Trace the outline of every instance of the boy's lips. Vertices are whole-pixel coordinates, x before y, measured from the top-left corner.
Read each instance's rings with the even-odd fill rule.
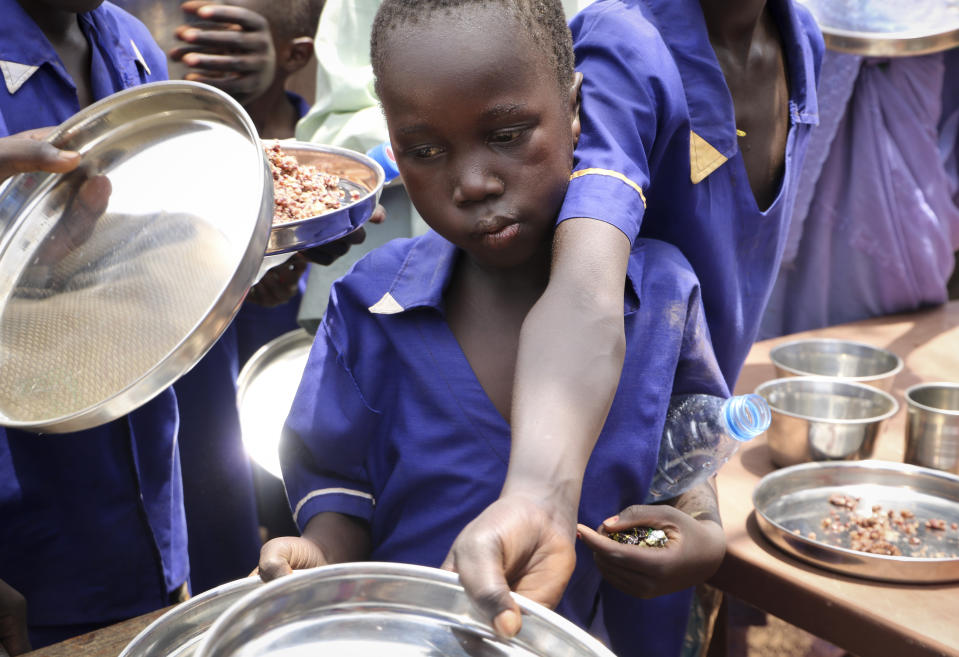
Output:
[[[476,228],[473,232],[476,237],[481,237],[496,235],[509,227],[518,223],[515,219],[507,217],[498,216],[490,219],[480,221]]]

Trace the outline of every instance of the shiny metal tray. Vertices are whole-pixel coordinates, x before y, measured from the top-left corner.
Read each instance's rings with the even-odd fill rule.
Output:
[[[114,94],[88,107],[58,127],[48,138],[53,144],[82,153],[80,168],[67,174],[30,173],[17,175],[0,188],[0,391],[0,425],[38,432],[70,432],[102,424],[130,412],[158,394],[191,368],[227,328],[261,266],[272,220],[272,184],[266,157],[252,121],[237,101],[208,85],[182,81],[149,83]]]
[[[959,523],[959,477],[941,471],[899,463],[879,461],[805,463],[781,469],[764,476],[754,491],[753,501],[759,526],[764,535],[778,547],[791,555],[817,566],[848,575],[884,581],[918,584],[959,580],[959,533],[950,523]],[[902,550],[902,556],[886,556],[850,550],[847,538],[825,533],[821,523],[834,507],[828,501],[835,493],[861,498],[857,510],[867,515],[873,505],[881,505],[884,510],[911,511],[920,522],[918,537],[923,545],[913,546],[904,541],[895,543]],[[934,518],[946,521],[946,530],[931,530],[921,526],[925,521]]]
[[[177,605],[154,621],[142,631],[124,648],[118,657],[192,657],[205,633],[219,616],[231,605],[263,584],[259,577],[250,577],[218,586]]]
[[[385,176],[382,167],[369,156],[347,149],[292,140],[264,141],[267,147],[277,142],[285,153],[295,156],[299,164],[315,166],[320,170],[340,177],[340,188],[345,198],[354,191],[360,194],[359,198],[336,209],[311,218],[273,225],[266,251],[267,256],[301,250],[332,242],[357,229],[371,217],[382,190]]]
[[[813,14],[822,31],[827,47],[837,51],[870,56],[911,56],[941,51],[959,46],[959,0],[798,0]]]
[[[237,385],[237,401],[243,444],[251,459],[277,478],[282,478],[278,453],[279,438],[304,370],[314,337],[301,328],[275,338],[255,352],[243,367],[239,375]]]
[[[524,657],[532,655],[547,657],[613,657],[612,653],[588,634],[560,616],[520,596],[515,596],[523,612],[523,626],[517,637],[508,640],[497,637],[467,597],[455,574],[437,569],[394,563],[361,562],[336,565],[298,572],[272,582],[245,596],[223,613],[206,634],[196,655],[203,657],[312,657],[320,655],[327,657]]]

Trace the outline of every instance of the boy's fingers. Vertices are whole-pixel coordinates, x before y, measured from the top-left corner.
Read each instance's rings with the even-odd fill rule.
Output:
[[[238,24],[244,31],[265,31],[269,29],[266,19],[257,12],[238,6],[213,4],[207,4],[197,8],[194,13],[202,19],[211,21]]]
[[[270,64],[261,56],[240,55],[234,54],[224,55],[193,52],[185,54],[181,59],[186,65],[194,69],[213,72],[258,73]]]
[[[645,526],[660,527],[663,523],[668,522],[671,514],[677,510],[667,505],[633,505],[623,510],[616,516],[606,519],[603,523],[603,528],[607,531],[619,531],[638,526]]]
[[[592,552],[602,551],[608,549],[611,539],[600,534],[592,529],[585,526],[580,523],[577,527],[577,536]]]
[[[80,163],[80,154],[74,151],[63,151],[44,141],[40,141],[30,136],[16,136],[3,139],[0,143],[0,181],[17,173],[37,171],[42,171],[54,173],[63,173],[73,170]]]
[[[176,36],[183,41],[191,46],[208,50],[249,52],[250,53],[264,53],[268,51],[270,44],[269,40],[256,34],[225,30],[200,30],[196,28],[187,27],[178,31]]]
[[[504,556],[494,543],[487,542],[472,542],[468,549],[469,554],[463,554],[466,550],[459,548],[460,554],[465,557],[470,567],[458,572],[461,583],[472,601],[491,622],[495,631],[502,636],[511,637],[517,634],[521,626],[521,618],[519,606],[512,597],[502,566]],[[443,562],[443,568],[457,573],[456,562],[457,546],[454,547]]]

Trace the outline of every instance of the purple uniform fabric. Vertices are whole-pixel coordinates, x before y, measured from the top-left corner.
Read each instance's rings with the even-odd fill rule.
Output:
[[[21,431],[0,429],[0,577],[22,593],[28,602],[28,622],[33,648],[169,605],[169,593],[187,580],[186,536],[177,445],[177,401],[170,388],[130,415],[94,429],[62,435],[41,436]],[[80,109],[75,86],[49,41],[15,0],[0,0],[0,61],[5,84],[0,85],[0,135],[60,124]],[[91,46],[91,86],[96,101],[127,87],[167,78],[165,58],[141,23],[108,2],[79,17],[80,28]]]
[[[396,240],[370,253],[332,287],[330,303],[316,338],[281,441],[281,462],[288,493],[301,529],[319,512],[334,511],[356,516],[371,523],[373,559],[439,566],[459,531],[497,497],[505,477],[510,445],[510,427],[485,394],[445,319],[443,296],[459,253],[452,244],[431,232],[411,240]],[[680,392],[728,393],[713,354],[700,303],[699,286],[687,262],[674,247],[651,240],[638,240],[629,263],[624,309],[627,349],[623,374],[607,420],[591,458],[584,481],[579,521],[593,526],[645,496],[655,467],[669,395]],[[651,655],[677,654],[689,608],[689,591],[662,599],[646,601],[624,597],[605,607],[603,620],[615,651],[626,656],[639,644]],[[615,594],[601,578],[588,551],[578,546],[577,566],[558,611],[585,628],[593,623],[598,597]]]
[[[619,227],[632,241],[638,236],[654,238],[676,245],[690,262],[702,284],[704,307],[719,364],[731,388],[758,331],[761,316],[776,276],[797,189],[799,169],[812,128],[818,121],[816,82],[824,45],[818,28],[809,13],[789,0],[771,0],[768,4],[781,32],[790,89],[788,134],[784,176],[779,193],[769,208],[757,208],[738,146],[732,99],[710,41],[698,0],[600,0],[576,15],[571,23],[578,70],[584,74],[582,97],[582,135],[575,152],[576,162],[560,220],[577,217],[595,218]]]
[[[951,196],[956,182],[950,179],[940,153],[939,125],[942,112],[944,69],[942,54],[885,60],[861,58],[829,52],[824,63],[821,103],[822,114],[839,118],[832,129],[814,134],[802,179],[806,188],[812,188],[807,207],[797,205],[791,242],[763,322],[762,337],[771,337],[881,315],[914,310],[947,301],[946,287],[959,243],[959,211]]]

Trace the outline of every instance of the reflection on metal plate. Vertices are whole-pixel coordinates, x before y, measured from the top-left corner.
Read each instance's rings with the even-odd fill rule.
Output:
[[[313,337],[301,328],[276,338],[259,349],[244,366],[238,378],[237,401],[244,447],[253,461],[278,478],[282,478],[277,450],[281,432],[303,373],[312,343]]]
[[[959,521],[959,477],[936,470],[899,463],[878,461],[808,463],[784,468],[764,476],[754,491],[753,500],[760,529],[769,540],[789,554],[820,567],[854,576],[885,581],[912,583],[942,582],[959,580],[959,531],[951,526]],[[910,543],[907,536],[892,532],[886,537],[901,550],[902,556],[890,556],[851,550],[848,532],[832,533],[823,530],[823,522],[835,507],[828,501],[835,494],[859,498],[856,514],[868,516],[874,505],[880,506],[883,513],[905,511],[914,515],[918,525],[917,544]],[[941,530],[927,529],[925,522],[932,519],[944,520],[945,528]]]
[[[301,657],[318,655],[341,657],[395,656],[400,657],[614,657],[608,649],[564,618],[520,596],[514,596],[524,615],[520,635],[509,640],[498,638],[459,585],[456,574],[432,568],[394,563],[356,562],[300,571],[269,583],[242,598],[223,613],[206,634],[196,654],[200,657]]]
[[[123,91],[88,107],[59,127],[48,139],[60,146],[82,152],[81,168],[68,174],[22,174],[10,180],[0,193],[0,365],[0,425],[45,432],[73,431],[94,426],[128,413],[158,394],[192,366],[228,326],[262,261],[272,213],[272,188],[264,155],[250,119],[232,98],[208,86],[186,82],[158,82]]]
[[[192,657],[206,631],[225,610],[244,595],[259,587],[262,583],[259,577],[251,577],[218,586],[177,605],[161,616],[142,631],[124,649],[118,657]]]
[[[798,0],[810,10],[822,30],[827,47],[833,50],[856,54],[878,56],[909,56],[936,52],[959,46],[959,0]]]

